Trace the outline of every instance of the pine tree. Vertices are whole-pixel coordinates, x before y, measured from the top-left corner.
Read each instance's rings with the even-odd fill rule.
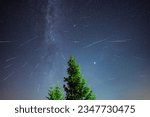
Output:
[[[92,100],[96,99],[96,98],[92,91],[87,85],[86,81],[83,77],[80,71],[80,67],[76,62],[74,57],[72,56],[71,56],[69,61],[68,62],[68,66],[69,66],[67,70],[68,74],[68,77],[64,78],[64,82],[66,82],[65,86],[64,84],[64,89],[66,93],[66,100]]]
[[[47,99],[50,100],[63,100],[64,99],[61,88],[60,87],[58,83],[56,87],[51,87],[48,93],[48,95]]]

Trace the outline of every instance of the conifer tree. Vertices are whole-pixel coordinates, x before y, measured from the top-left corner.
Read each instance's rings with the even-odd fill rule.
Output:
[[[47,99],[50,100],[63,100],[64,99],[62,91],[59,85],[58,83],[56,87],[51,87],[48,93],[48,95]]]
[[[68,67],[67,71],[68,73],[68,77],[64,78],[64,82],[67,84],[64,85],[64,89],[66,93],[66,100],[92,100],[96,99],[96,98],[91,89],[87,86],[87,82],[86,81],[83,77],[80,71],[80,67],[76,62],[74,57],[72,56],[71,56],[69,61],[68,62]]]

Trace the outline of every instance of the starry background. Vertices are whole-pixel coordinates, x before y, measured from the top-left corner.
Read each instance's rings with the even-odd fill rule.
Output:
[[[63,86],[63,78],[67,75],[66,71],[67,67],[67,62],[70,55],[74,55],[81,68],[82,73],[98,99],[150,99],[150,32],[150,4],[149,0],[0,0],[0,99],[46,99],[49,87],[56,84],[57,80]]]

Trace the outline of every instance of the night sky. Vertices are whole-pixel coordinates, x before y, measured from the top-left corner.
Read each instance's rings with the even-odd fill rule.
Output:
[[[49,87],[54,86],[58,81],[62,87],[63,85],[63,78],[67,75],[66,71],[67,67],[67,62],[70,55],[74,55],[81,68],[81,71],[88,84],[96,95],[97,99],[150,99],[150,4],[149,0],[0,0],[0,99],[46,99]]]

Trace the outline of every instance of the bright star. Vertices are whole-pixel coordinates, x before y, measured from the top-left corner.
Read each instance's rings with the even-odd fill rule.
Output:
[[[93,64],[95,65],[96,63],[94,60]]]

